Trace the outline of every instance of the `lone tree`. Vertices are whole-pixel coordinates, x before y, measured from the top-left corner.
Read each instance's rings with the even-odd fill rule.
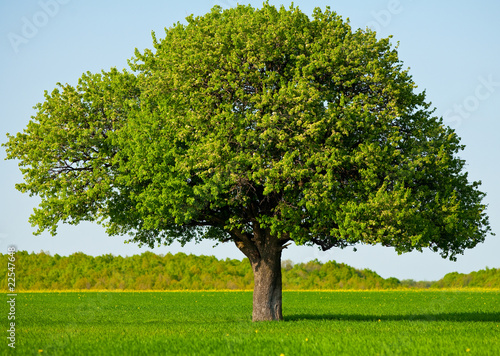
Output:
[[[354,30],[333,11],[316,9],[311,19],[297,8],[276,8],[266,3],[259,10],[246,5],[226,10],[216,6],[205,16],[187,18],[188,25],[178,23],[166,30],[165,38],[159,41],[153,33],[154,50],[137,51],[130,62],[131,72],[112,70],[98,74],[84,73],[77,86],[63,85],[46,95],[24,132],[7,138],[8,159],[19,159],[25,182],[16,186],[20,191],[41,196],[41,203],[29,220],[40,232],[49,229],[53,235],[59,222],[74,224],[84,221],[96,221],[104,225],[110,235],[131,233],[131,241],[149,245],[205,239],[233,243],[248,257],[254,272],[253,320],[282,320],[281,252],[289,243],[317,245],[324,250],[361,243],[394,247],[398,253],[429,248],[450,259],[481,242],[491,232],[478,182],[469,182],[458,152],[463,149],[455,132],[434,115],[423,93],[414,93],[416,87],[388,39],[378,39],[371,30]]]

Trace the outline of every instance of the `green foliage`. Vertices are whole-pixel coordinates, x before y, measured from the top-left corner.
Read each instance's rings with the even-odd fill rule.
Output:
[[[29,253],[19,250],[16,254],[16,289],[25,291],[48,290],[228,290],[250,290],[254,287],[252,270],[247,259],[241,261],[232,259],[219,260],[212,256],[203,256],[187,255],[182,253],[162,255],[157,255],[150,252],[128,257],[108,255],[93,257],[79,252],[66,257],[57,255],[51,256],[47,252]],[[487,269],[465,275],[456,273],[449,274],[437,282],[417,282],[409,280],[400,281],[395,278],[384,279],[374,272],[367,269],[359,270],[344,264],[331,261],[324,263],[315,260],[304,263],[293,264],[289,259],[282,262],[283,290],[376,290],[406,288],[500,288],[500,269]],[[7,274],[2,279],[0,291],[7,288]],[[7,255],[0,254],[0,263],[7,265]]]
[[[433,284],[432,287],[441,288],[500,288],[500,268],[496,269],[485,268],[487,269],[465,274],[455,272],[445,275],[443,279]]]
[[[294,7],[288,10],[264,4],[261,10],[243,6],[224,11],[217,7],[203,17],[189,17],[187,26],[178,24],[167,30],[163,40],[154,39],[154,51],[137,52],[132,68],[145,76],[146,103],[123,131],[128,144],[123,151],[133,183],[142,185],[136,200],[149,228],[171,228],[171,222],[185,226],[214,226],[223,229],[238,246],[253,246],[252,237],[259,242],[258,229],[267,229],[273,237],[298,243],[317,244],[324,249],[360,242],[393,246],[399,253],[429,247],[450,258],[483,240],[489,228],[477,182],[469,183],[463,170],[464,164],[456,155],[462,148],[455,133],[432,114],[424,95],[414,93],[415,85],[387,38],[378,40],[372,31],[355,31],[334,12],[316,9],[311,19]]]
[[[417,292],[413,291],[365,292],[284,292],[283,296],[287,306],[284,310],[286,322],[254,324],[250,319],[252,292],[152,292],[19,293],[16,302],[17,340],[16,347],[18,355],[81,355],[297,355],[497,355],[499,347],[500,292]],[[7,315],[9,304],[1,303],[2,315]]]
[[[107,255],[94,257],[78,252],[67,257],[53,256],[43,252],[37,254],[20,251],[16,253],[18,262],[16,266],[18,275],[17,286],[18,290],[71,290],[75,289],[120,290],[211,290],[230,289],[247,290],[253,288],[253,274],[248,260],[218,260],[214,257],[188,255],[181,253],[175,255],[169,254],[162,256],[147,252],[129,257]],[[367,270],[359,271],[345,265],[332,262],[324,264],[317,261],[312,261],[305,264],[296,264],[288,270],[283,267],[283,287],[290,290],[311,289],[362,289],[393,288],[397,287],[397,282],[387,282],[373,272]],[[0,255],[0,260],[7,260],[7,255]],[[6,278],[4,277],[3,289],[7,287]]]
[[[305,263],[295,264],[293,268],[283,271],[283,288],[286,290],[318,290],[325,289],[329,290],[344,289],[350,290],[351,289],[361,290],[368,289],[392,289],[400,287],[398,279],[385,280],[374,272],[366,269],[362,271],[353,268],[344,264],[338,264],[332,261],[323,264],[317,260]]]
[[[19,159],[25,182],[17,185],[19,190],[42,197],[40,206],[30,218],[32,224],[55,233],[58,222],[76,224],[84,220],[103,222],[110,234],[132,233],[134,241],[151,245],[209,238],[220,242],[233,241],[252,261],[292,240],[298,244],[316,244],[325,250],[360,243],[393,246],[399,254],[428,247],[451,259],[485,239],[490,229],[478,182],[469,182],[458,154],[463,147],[454,131],[433,115],[424,93],[414,93],[416,86],[387,37],[379,40],[371,30],[352,30],[349,24],[329,9],[315,9],[311,19],[297,8],[276,8],[266,3],[259,9],[241,5],[227,10],[216,6],[205,16],[187,18],[188,25],[178,23],[167,29],[162,40],[153,35],[154,50],[137,51],[130,63],[133,73],[114,70],[100,74],[84,74],[76,87],[61,85],[36,106],[37,112],[23,133],[8,136],[7,159]],[[143,277],[144,286],[153,283]]]
[[[133,74],[112,69],[101,74],[84,73],[75,87],[59,84],[50,94],[46,91],[44,95],[45,101],[34,106],[37,112],[24,131],[14,136],[8,135],[9,140],[6,145],[8,157],[20,159],[20,168],[24,176],[24,182],[16,185],[17,190],[41,197],[41,203],[30,218],[31,225],[38,226],[37,235],[46,229],[55,235],[58,222],[77,224],[82,221],[94,221],[103,222],[107,220],[127,226],[134,221],[127,210],[128,199],[116,182],[118,173],[115,157],[119,147],[113,143],[113,133],[127,122],[129,109],[137,104],[139,93],[137,77]]]
[[[18,251],[16,255],[16,270],[17,277],[16,286],[17,290],[71,290],[75,289],[112,290],[182,290],[249,289],[253,288],[253,276],[248,260],[241,261],[228,259],[220,261],[214,257],[187,255],[180,253],[175,255],[169,254],[163,256],[147,252],[129,257],[108,255],[93,257],[78,252],[67,257],[53,256],[43,252],[37,254]],[[7,288],[6,276],[3,280],[2,288]],[[7,260],[7,255],[0,255],[0,261]]]

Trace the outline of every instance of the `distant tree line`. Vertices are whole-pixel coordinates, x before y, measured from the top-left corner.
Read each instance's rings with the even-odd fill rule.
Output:
[[[432,285],[432,287],[439,288],[500,288],[500,268],[491,268],[485,267],[487,269],[465,274],[454,272],[448,274],[443,278]]]
[[[233,259],[219,260],[212,256],[203,256],[187,255],[183,253],[160,255],[148,252],[128,257],[116,256],[109,254],[95,257],[79,252],[66,257],[58,255],[51,256],[48,252],[32,253],[20,250],[16,255],[16,291],[55,290],[218,290],[224,289],[253,290],[253,274],[248,260],[237,260]],[[462,288],[473,287],[500,288],[500,269],[488,269],[468,274],[450,273],[437,282],[416,282],[412,280],[399,281],[395,278],[385,279],[369,269],[360,270],[333,261],[322,263],[317,260],[294,264],[289,260],[282,262],[283,286],[284,290],[363,290],[409,288]],[[2,291],[7,289],[7,273],[2,276]],[[7,255],[0,254],[1,263],[7,267]]]

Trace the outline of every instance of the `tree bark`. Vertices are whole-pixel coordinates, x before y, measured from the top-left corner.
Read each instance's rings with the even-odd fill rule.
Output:
[[[252,318],[253,321],[266,321],[283,320],[282,309],[282,288],[281,257],[282,251],[287,240],[281,240],[275,236],[272,236],[268,229],[261,229],[259,225],[255,223],[253,234],[249,233],[244,233],[237,230],[232,231],[233,238],[236,245],[249,259],[254,275],[253,309]]]
[[[251,261],[254,277],[253,308],[252,321],[268,321],[283,320],[282,309],[282,285],[281,262],[281,247],[277,246],[269,251],[263,251],[259,259]]]

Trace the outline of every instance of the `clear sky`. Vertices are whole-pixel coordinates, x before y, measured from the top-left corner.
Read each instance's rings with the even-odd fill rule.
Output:
[[[470,180],[482,180],[481,190],[487,193],[486,201],[493,231],[500,234],[499,140],[500,124],[500,2],[493,0],[472,1],[392,0],[348,0],[324,1],[298,0],[293,3],[310,16],[315,7],[329,7],[345,18],[349,18],[353,28],[373,28],[381,38],[393,35],[393,44],[400,42],[398,52],[421,90],[426,90],[428,99],[436,108],[436,115],[442,116],[447,124],[456,130],[466,148],[460,155],[466,160]],[[233,0],[134,1],[100,0],[0,0],[0,142],[6,142],[6,131],[12,134],[23,130],[34,113],[33,106],[43,100],[44,90],[52,91],[57,82],[75,84],[84,71],[98,72],[112,67],[125,68],[135,49],[152,48],[151,31],[155,31],[160,39],[164,34],[163,29],[177,22],[183,22],[189,14],[202,15],[216,4],[226,8],[237,5]],[[6,161],[3,147],[0,152],[0,252],[6,253],[8,245],[15,244],[21,250],[38,252],[42,250],[65,255],[80,251],[93,255],[111,253],[115,255],[134,255],[148,249],[124,243],[125,237],[107,237],[102,227],[91,223],[61,227],[56,238],[46,234],[34,237],[28,219],[39,198],[19,193],[13,185],[23,179],[15,161]],[[289,246],[282,257],[299,263],[315,259],[322,261],[335,260],[359,268],[370,268],[384,277],[394,276],[401,279],[436,280],[453,271],[466,273],[487,267],[500,269],[500,237],[491,236],[482,244],[460,256],[457,262],[450,262],[431,252],[413,253],[398,256],[393,249],[376,246],[359,246],[358,251],[334,249],[323,253],[314,247]],[[154,248],[155,253],[182,252],[240,259],[244,256],[234,246],[226,244],[213,248],[210,243]],[[263,1],[240,1],[260,8]],[[290,2],[270,1],[274,5],[289,7]]]

